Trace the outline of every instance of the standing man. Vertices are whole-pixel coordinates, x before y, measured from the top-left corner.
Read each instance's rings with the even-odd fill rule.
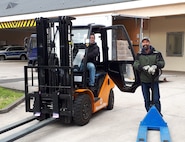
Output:
[[[146,111],[149,111],[150,107],[150,89],[153,89],[153,103],[160,113],[161,113],[160,93],[159,88],[159,69],[163,68],[165,64],[165,62],[163,58],[161,53],[155,50],[155,48],[150,45],[150,40],[148,37],[144,37],[142,40],[142,50],[137,54],[136,59],[133,66],[138,71],[139,71],[141,83],[141,86],[145,104]]]
[[[89,87],[94,87],[95,83],[95,77],[96,69],[96,65],[97,59],[100,53],[99,52],[99,48],[95,41],[95,37],[94,33],[91,33],[90,36],[90,43],[88,47],[87,56],[87,68],[89,71]]]

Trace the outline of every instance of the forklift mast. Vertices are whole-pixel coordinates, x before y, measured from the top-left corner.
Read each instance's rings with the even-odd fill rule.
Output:
[[[37,116],[42,116],[44,119],[52,116],[57,118],[61,115],[67,115],[70,119],[72,115],[72,95],[74,90],[73,87],[72,63],[72,43],[71,38],[72,24],[71,20],[76,18],[64,16],[60,16],[60,17],[48,19],[49,18],[37,18],[36,20],[37,26],[36,24],[37,40],[37,60],[38,64],[37,69],[37,75],[36,77],[38,82],[36,83],[38,87],[38,91],[35,91],[30,93],[29,88],[29,83],[28,79],[29,73],[29,68],[33,69],[35,67],[25,67],[25,81],[26,111],[33,112]],[[32,86],[34,86],[34,73],[32,70]],[[60,115],[61,110],[62,104],[65,111]],[[31,105],[31,100],[35,101],[34,102],[34,106]]]
[[[37,34],[37,41],[38,49],[37,47],[38,59],[38,66],[63,66],[72,67],[72,63],[71,59],[72,53],[71,48],[72,50],[72,45],[71,36],[72,36],[71,32],[72,24],[71,20],[75,18],[63,16],[53,19],[42,18],[36,19],[37,24],[36,28]],[[50,84],[48,74],[49,76],[48,71],[40,69],[39,74],[39,85],[48,85]],[[55,39],[58,33],[59,33],[59,47],[56,47]],[[56,53],[56,48],[58,48],[58,53]],[[58,26],[55,25],[57,24]],[[66,80],[68,79],[63,79]],[[65,85],[67,84],[62,84]]]

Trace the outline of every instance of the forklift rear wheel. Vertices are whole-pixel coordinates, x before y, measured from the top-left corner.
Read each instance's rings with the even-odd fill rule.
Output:
[[[108,103],[107,110],[112,110],[114,106],[114,93],[112,89],[110,91]]]
[[[91,118],[92,114],[92,104],[89,96],[84,94],[82,95],[77,96],[77,97],[74,102],[74,115],[73,119],[75,124],[82,126],[88,123]]]

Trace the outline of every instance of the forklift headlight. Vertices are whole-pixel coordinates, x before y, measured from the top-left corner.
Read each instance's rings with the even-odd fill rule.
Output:
[[[74,82],[82,82],[82,76],[74,76]]]

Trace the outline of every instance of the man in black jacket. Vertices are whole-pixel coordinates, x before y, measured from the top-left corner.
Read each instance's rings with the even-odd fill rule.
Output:
[[[96,67],[95,66],[97,61],[97,57],[98,57],[100,53],[99,52],[99,48],[95,41],[95,37],[94,33],[91,33],[90,38],[90,43],[88,47],[87,56],[87,68],[89,71],[89,86],[92,87],[94,86],[95,80]]]
[[[155,48],[150,45],[150,40],[148,37],[144,37],[142,40],[142,45],[143,47],[141,51],[137,54],[136,59],[133,66],[138,71],[139,71],[141,83],[141,86],[145,103],[145,107],[147,111],[149,111],[151,103],[150,100],[150,89],[153,89],[153,102],[156,107],[161,114],[160,92],[159,91],[159,69],[161,69],[165,66],[165,62],[162,56],[161,52],[155,50]]]

